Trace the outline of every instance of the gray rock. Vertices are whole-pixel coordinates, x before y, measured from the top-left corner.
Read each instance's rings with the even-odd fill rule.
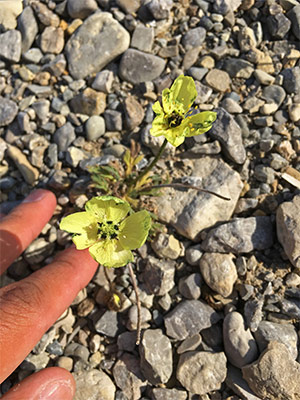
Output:
[[[232,78],[242,78],[246,79],[250,78],[254,70],[253,64],[248,61],[242,59],[232,58],[227,58],[225,62],[224,68]]]
[[[223,92],[229,91],[231,83],[231,80],[227,72],[219,69],[213,69],[209,71],[205,77],[205,81],[210,87],[216,91]]]
[[[80,0],[68,0],[67,3],[67,9],[70,16],[74,19],[78,18],[83,20],[91,14],[98,9],[98,5],[96,1],[97,0],[86,0],[83,2]]]
[[[185,252],[185,256],[187,263],[193,266],[195,266],[199,265],[199,262],[201,257],[203,253],[201,250],[200,244],[194,246],[190,246]]]
[[[216,222],[226,220],[230,218],[233,212],[240,193],[242,189],[242,183],[238,174],[222,161],[218,159],[210,157],[204,157],[194,161],[192,166],[193,174],[190,178],[192,182],[196,185],[228,197],[230,201],[223,200],[215,196],[200,192],[195,190],[181,191],[170,188],[164,190],[165,194],[157,199],[158,209],[158,217],[163,221],[172,225],[180,234],[193,240],[196,240],[203,229],[213,226]]]
[[[4,97],[0,97],[0,126],[6,126],[10,124],[14,119],[16,116],[18,112],[18,108],[15,102]]]
[[[174,286],[175,265],[174,261],[159,260],[151,256],[147,257],[147,263],[144,271],[142,275],[145,283],[150,292],[158,296],[162,296],[169,292]]]
[[[141,361],[140,360],[141,369],[144,375],[149,382],[154,385],[158,384],[165,383],[170,379],[173,369],[173,365],[172,348],[171,343],[168,337],[164,335],[160,329],[147,329],[143,334],[139,349],[140,353]]]
[[[277,234],[278,239],[282,246],[290,261],[296,268],[300,268],[300,195],[296,195],[291,202],[285,202],[280,205],[277,210],[276,216]]]
[[[59,54],[58,56],[53,59],[53,60],[43,66],[43,71],[47,71],[51,73],[51,75],[58,77],[62,75],[66,69],[66,60],[64,55],[63,54]]]
[[[107,109],[104,113],[105,124],[108,131],[121,131],[122,129],[122,116],[121,112],[114,110]]]
[[[207,86],[202,84],[201,82],[197,82],[196,80],[195,84],[196,88],[198,94],[195,100],[195,104],[201,104],[206,103],[209,99],[213,92],[213,90]]]
[[[39,30],[38,29],[38,25],[33,12],[32,8],[30,6],[26,6],[18,19],[18,28],[21,33],[22,37],[22,53],[24,53],[28,51],[31,47],[34,41]]]
[[[276,341],[285,345],[288,349],[292,358],[296,361],[298,354],[297,344],[298,340],[297,332],[295,328],[292,324],[281,324],[273,322],[267,321],[262,321],[258,326],[257,330],[255,331],[254,336],[259,347],[260,352],[263,352],[271,341]]]
[[[201,274],[206,283],[210,288],[224,297],[228,297],[232,293],[233,287],[237,279],[237,274],[236,267],[233,261],[233,254],[209,253],[205,253],[201,258],[199,263],[200,269]]]
[[[124,353],[118,360],[115,364],[113,368],[113,374],[115,382],[117,387],[121,389],[123,394],[129,399],[135,400],[139,400],[141,397],[141,391],[146,385],[145,379],[141,372],[140,364],[140,360],[136,357],[128,353]]]
[[[28,63],[38,64],[41,59],[43,56],[43,54],[39,48],[32,48],[30,49],[24,53],[22,55],[25,61],[30,62]]]
[[[194,273],[186,277],[181,278],[178,283],[178,289],[181,294],[187,299],[191,299],[190,300],[199,298],[201,294],[201,286],[202,282],[201,275],[198,273]]]
[[[299,320],[300,318],[300,299],[294,299],[286,300],[288,299],[284,299],[280,301],[281,310],[284,315],[287,316],[288,316],[293,319]]]
[[[238,41],[240,49],[245,52],[249,51],[257,46],[257,43],[255,35],[253,30],[249,27],[242,27],[239,32],[238,35]]]
[[[192,67],[188,70],[188,74],[194,78],[195,80],[200,81],[202,80],[207,73],[209,69],[205,68]]]
[[[177,354],[181,354],[186,352],[196,350],[201,343],[202,341],[201,335],[199,334],[195,334],[195,335],[184,340],[177,349]]]
[[[13,1],[2,1],[0,12],[0,25],[5,29],[3,30],[15,29],[17,25],[17,23],[16,19],[18,15],[20,15],[23,9],[23,3],[17,0],[16,1],[12,0]]]
[[[151,246],[155,253],[161,258],[167,258],[175,260],[182,255],[182,254],[184,250],[183,246],[173,235],[169,235],[161,232],[156,235],[155,239],[151,242]]]
[[[41,50],[45,53],[52,53],[57,54],[61,53],[64,47],[64,32],[62,28],[58,27],[49,26],[44,29],[44,30],[41,35],[39,41]]]
[[[241,4],[242,4],[242,0],[215,0],[213,4],[214,11],[219,14],[224,15],[228,14],[228,12],[232,12],[236,11]]]
[[[68,148],[73,142],[76,138],[75,130],[70,122],[68,122],[60,128],[54,133],[53,138],[54,142],[58,145],[58,150],[61,151],[67,151]]]
[[[300,365],[292,359],[287,347],[281,343],[275,342],[271,342],[266,350],[261,355],[257,361],[249,365],[242,368],[243,377],[256,395],[263,399],[277,400],[280,399],[295,400],[299,398],[300,388],[300,382],[299,378],[300,374]]]
[[[256,343],[249,329],[246,329],[243,317],[240,313],[236,312],[232,312],[227,314],[224,320],[223,326],[223,330],[224,346],[225,352],[228,359],[234,366],[240,368],[252,362],[257,359],[258,355],[258,351]]]
[[[95,399],[108,400],[115,400],[115,393],[116,389],[114,384],[110,378],[102,370],[96,369],[92,369],[88,371],[81,371],[72,373],[76,383],[76,391],[75,395],[74,400],[91,400]]]
[[[233,390],[233,392],[237,394],[241,399],[246,400],[261,400],[261,398],[256,396],[253,392],[249,387],[247,383],[243,378],[240,369],[237,368],[230,365],[228,365],[226,381],[225,381],[227,386]]]
[[[272,153],[270,157],[271,158],[270,165],[274,170],[280,170],[280,169],[285,167],[289,165],[289,164],[288,160],[287,160],[278,154],[276,153]]]
[[[0,58],[4,58],[6,60],[10,62],[19,62],[21,55],[21,39],[22,41],[21,33],[17,30],[10,30],[6,32],[1,34],[0,35]]]
[[[158,388],[154,388],[152,391],[152,395],[151,399],[154,400],[186,400],[187,398],[187,394],[185,391],[174,389]]]
[[[276,15],[272,15],[267,18],[267,23],[268,29],[270,33],[274,38],[279,39],[283,39],[290,29],[291,25],[291,21],[282,13],[277,13]]]
[[[50,256],[54,249],[54,243],[51,243],[47,242],[44,238],[37,238],[28,246],[24,253],[24,257],[27,262],[31,265],[35,265],[41,263],[48,256]]]
[[[221,103],[222,108],[224,108],[228,113],[233,114],[238,114],[242,112],[243,112],[243,108],[234,100],[232,98],[226,97],[228,98],[223,99]]]
[[[135,13],[139,8],[141,5],[141,0],[117,0],[117,3],[120,8],[127,14]]]
[[[119,328],[118,313],[113,311],[105,311],[103,315],[95,322],[95,330],[99,333],[106,335],[110,337],[116,337],[119,331]]]
[[[154,28],[150,27],[147,27],[141,24],[139,24],[135,29],[132,36],[131,43],[131,47],[135,48],[141,51],[147,52],[151,52],[153,44],[154,38]]]
[[[203,395],[212,391],[219,390],[226,377],[227,370],[226,363],[226,358],[223,352],[218,353],[202,352],[193,351],[185,353],[180,356],[177,368],[176,377],[185,389],[194,394]]]
[[[202,301],[196,300],[185,300],[180,303],[170,312],[166,315],[164,320],[166,329],[167,335],[178,340],[183,340],[194,335],[207,328],[219,321],[220,317],[211,307]]]
[[[33,9],[40,22],[45,26],[49,26],[58,27],[60,22],[60,21],[59,17],[44,4],[38,1],[32,3],[31,6]]]
[[[128,316],[128,320],[126,326],[128,330],[136,330],[137,328],[138,317],[137,312],[137,307],[138,306],[134,305],[129,309]],[[149,327],[149,323],[147,322],[151,321],[152,317],[152,316],[148,308],[142,307],[141,306],[140,315],[141,327],[142,329],[146,329]]]
[[[259,164],[255,166],[254,171],[254,175],[257,180],[264,183],[270,184],[274,182],[275,178],[275,172],[273,169],[262,164]]]
[[[263,315],[262,309],[264,304],[264,300],[260,298],[261,299],[257,299],[253,298],[255,299],[250,299],[245,303],[244,310],[244,315],[246,322],[247,325],[253,333],[254,332],[256,331],[258,327],[260,322],[262,321]]]
[[[82,360],[86,362],[87,362],[90,354],[88,348],[80,344],[76,343],[71,343],[65,348],[64,353],[65,356],[70,356],[81,359]]]
[[[269,248],[273,245],[273,227],[270,218],[266,216],[257,216],[259,217],[237,218],[227,223],[220,225],[216,228],[210,230],[206,238],[201,246],[203,250],[210,252],[216,252],[227,253],[231,252],[235,254],[248,253],[254,250],[263,250]]]
[[[48,120],[49,116],[50,105],[50,101],[45,99],[40,99],[42,100],[35,101],[32,105],[31,107],[33,108],[36,114],[36,115],[43,125]]]
[[[258,69],[256,69],[253,74],[256,79],[260,84],[265,85],[270,85],[274,83],[275,79],[273,76],[262,70]]]
[[[92,84],[92,88],[101,92],[107,93],[108,94],[111,90],[114,78],[113,72],[109,70],[104,70],[97,73],[97,74]]]
[[[200,47],[204,41],[206,36],[206,30],[202,27],[198,27],[196,28],[191,29],[183,36],[182,43],[183,45],[186,50],[191,50],[189,49]]]
[[[297,3],[287,14],[288,17],[292,23],[292,30],[297,39],[299,39],[300,41],[300,4]]]
[[[169,17],[170,10],[173,4],[173,0],[150,0],[146,5],[146,6],[155,19],[158,20],[165,19]]]
[[[66,152],[66,159],[67,163],[71,165],[74,168],[76,168],[81,160],[82,160],[86,157],[84,152],[80,149],[74,146],[69,146]]]
[[[119,67],[119,74],[122,79],[131,83],[136,84],[143,82],[152,81],[161,75],[165,67],[166,61],[159,57],[151,54],[146,53],[133,49],[127,49],[123,55]]]
[[[240,126],[236,123],[233,117],[226,111],[222,108],[217,108],[217,119],[212,128],[208,134],[215,139],[216,139],[221,143],[222,147],[226,154],[230,159],[238,164],[243,164],[246,158],[246,154],[244,146],[242,140],[242,135]]]
[[[9,146],[7,150],[7,156],[11,158],[20,172],[24,179],[29,185],[33,185],[35,183],[39,176],[39,171],[31,165],[27,158],[26,157],[19,148],[18,148],[14,146]]]
[[[96,140],[100,137],[103,136],[106,130],[105,126],[105,122],[104,118],[100,116],[96,115],[92,116],[86,121],[85,128],[87,140],[92,141]]]
[[[114,19],[110,13],[102,12],[96,12],[87,18],[81,26],[76,30],[67,43],[65,49],[71,75],[76,79],[84,78],[89,75],[99,72],[103,68],[110,62],[125,51],[129,46],[130,37],[127,31]]]
[[[262,96],[261,97],[267,101],[269,103],[274,103],[278,105],[279,106],[282,104],[286,96],[286,94],[284,90],[281,86],[275,85],[272,85],[265,87],[263,90]]]
[[[292,68],[287,68],[282,70],[281,74],[283,75],[284,79],[283,84],[284,88],[288,93],[293,94],[291,93],[299,94],[300,92],[300,67],[296,67]]]

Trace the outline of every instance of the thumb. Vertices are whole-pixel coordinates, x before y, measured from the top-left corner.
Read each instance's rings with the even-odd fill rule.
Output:
[[[73,377],[66,369],[55,367],[51,367],[40,371],[26,378],[7,392],[2,398],[2,400],[18,400],[22,399],[39,400],[41,399],[46,400],[72,400],[75,394],[75,382]]]

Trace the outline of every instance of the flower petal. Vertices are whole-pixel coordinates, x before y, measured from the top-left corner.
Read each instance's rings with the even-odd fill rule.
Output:
[[[97,241],[98,235],[97,237],[97,232],[91,232],[91,231],[86,233],[80,234],[77,235],[77,234],[72,237],[72,240],[78,250],[86,249],[87,248],[93,245]]]
[[[184,122],[185,125],[189,127],[189,132],[187,132],[186,136],[189,137],[201,134],[206,132],[210,129],[211,129],[213,123],[216,119],[217,118],[217,114],[216,112],[204,111],[206,112],[201,112],[199,113],[186,118]]]
[[[163,114],[164,113],[159,101],[157,101],[153,104],[152,109],[157,115]]]
[[[174,111],[182,115],[186,113],[189,110],[197,96],[197,92],[193,78],[182,75],[180,75],[174,82],[170,89],[163,90],[162,95],[163,109],[168,115]]]
[[[117,239],[107,240],[100,241],[95,244],[88,249],[91,255],[98,263],[103,265],[104,267],[115,268],[124,266],[133,261],[133,255],[131,251],[123,248],[120,243]]]
[[[90,226],[97,231],[97,221],[95,217],[95,216],[88,212],[78,212],[64,217],[60,223],[60,229],[64,230],[71,233],[85,233],[88,227]]]
[[[94,214],[99,222],[104,221],[112,221],[115,223],[117,223],[124,219],[130,210],[130,205],[125,201],[115,197],[111,196],[99,196],[93,198],[87,202],[85,207],[88,212]]]
[[[130,250],[136,249],[142,246],[145,242],[147,238],[151,225],[151,219],[150,215],[146,210],[142,210],[133,214],[128,217],[120,224],[118,237],[123,248]]]

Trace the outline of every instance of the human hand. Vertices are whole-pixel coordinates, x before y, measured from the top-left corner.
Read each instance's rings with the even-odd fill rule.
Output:
[[[24,359],[45,333],[71,303],[81,289],[85,287],[92,278],[98,265],[89,255],[88,250],[78,251],[74,248],[68,248],[58,255],[53,262],[22,280],[8,285],[0,290],[0,382],[6,379]],[[56,207],[56,200],[53,193],[46,190],[38,189],[32,193],[17,207],[0,221],[0,273],[4,272],[9,266],[26,248],[37,236],[51,217]],[[37,399],[50,400],[68,400],[73,398],[75,391],[75,383],[71,374],[62,368],[52,367],[33,374],[11,389],[1,398],[4,400]]]

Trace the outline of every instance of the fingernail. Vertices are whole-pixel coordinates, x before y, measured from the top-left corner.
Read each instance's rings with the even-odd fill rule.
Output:
[[[35,190],[30,194],[23,200],[23,203],[28,203],[41,201],[45,196],[47,192],[45,190],[41,189],[36,189],[38,190]]]
[[[75,393],[74,392],[74,388],[70,380],[55,380],[57,381],[52,381],[47,383],[46,385],[42,387],[38,394],[37,399],[48,400],[55,400],[62,399],[67,400],[72,399]]]

